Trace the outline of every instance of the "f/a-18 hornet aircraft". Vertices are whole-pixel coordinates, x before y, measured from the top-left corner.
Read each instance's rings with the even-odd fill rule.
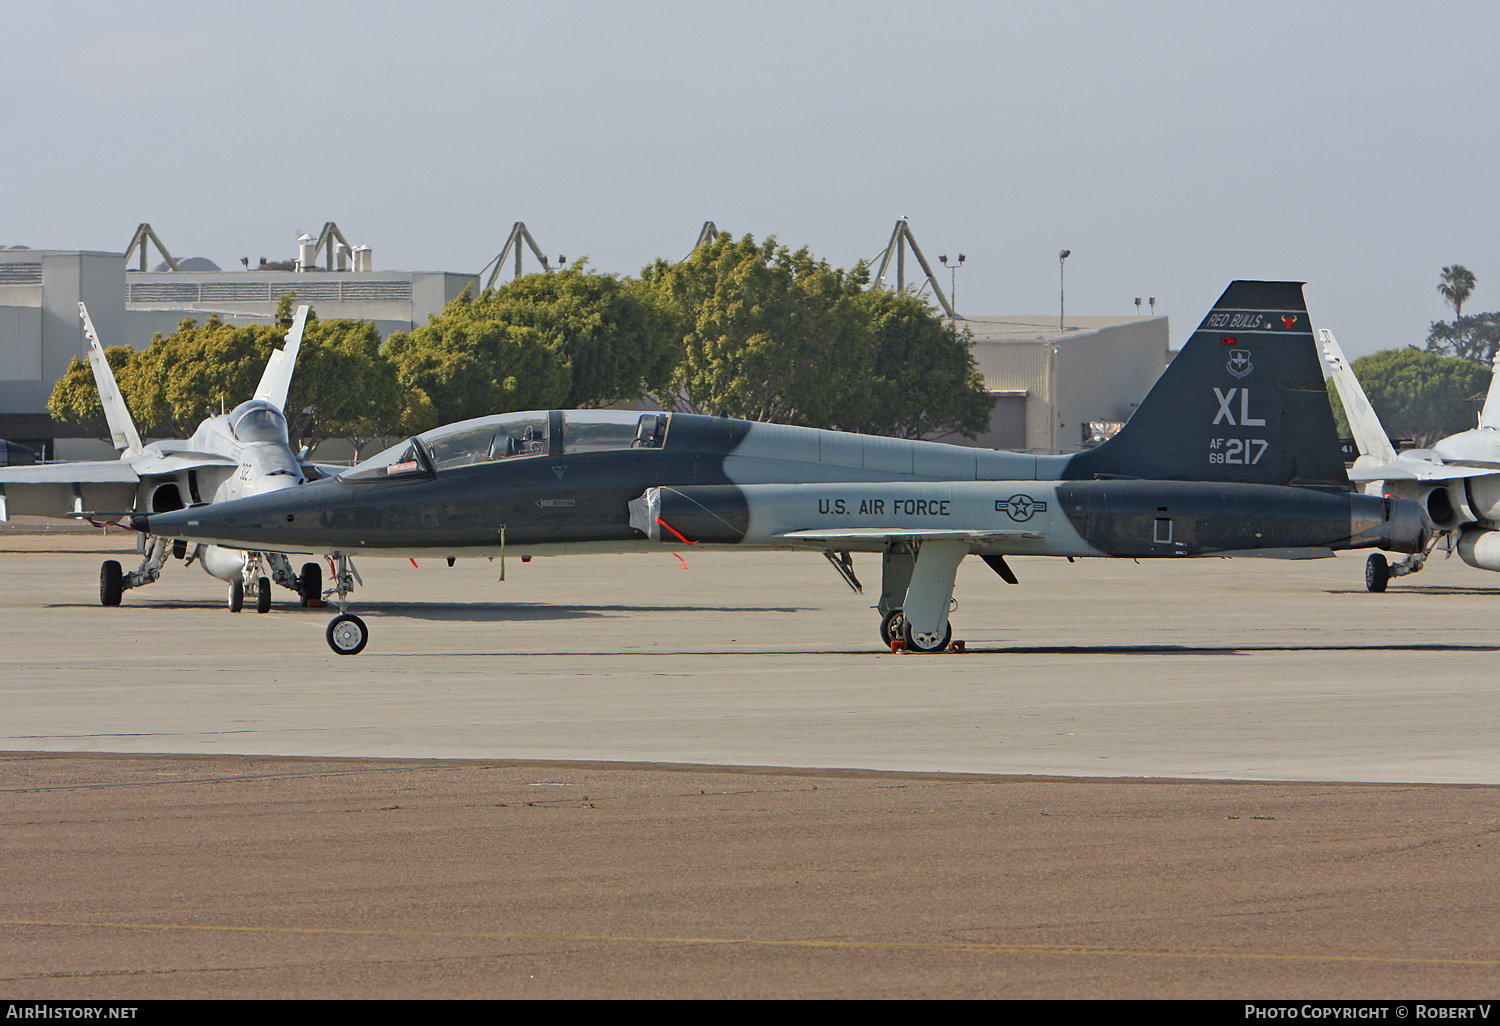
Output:
[[[1346,411],[1359,455],[1347,474],[1356,486],[1373,493],[1417,500],[1435,527],[1432,546],[1444,535],[1454,539],[1461,558],[1473,567],[1500,572],[1500,356],[1476,428],[1440,439],[1428,449],[1395,450],[1331,331],[1321,328],[1319,335],[1332,379]],[[1373,592],[1385,592],[1389,578],[1421,571],[1432,545],[1392,565],[1380,553],[1372,554],[1366,562],[1366,588]]]
[[[709,545],[821,551],[856,586],[850,551],[882,554],[881,636],[916,652],[939,652],[952,638],[948,615],[957,566],[973,553],[1014,584],[1007,556],[1177,557],[1211,555],[1329,555],[1333,549],[1372,547],[1417,553],[1428,541],[1429,527],[1415,502],[1350,493],[1300,283],[1233,282],[1118,435],[1094,449],[1071,455],[1035,455],[675,413],[558,410],[506,414],[447,425],[399,443],[331,480],[212,506],[134,518],[132,526],[155,534],[267,550],[327,554],[333,559],[340,612],[327,631],[334,652],[357,654],[368,640],[365,623],[345,610],[351,553],[442,557],[642,551]]]
[[[205,419],[189,440],[162,440],[143,445],[109,365],[84,303],[79,304],[90,362],[115,448],[123,451],[119,459],[0,468],[0,522],[12,515],[83,516],[99,523],[146,510],[159,513],[275,491],[344,469],[305,463],[290,449],[284,408],[309,307],[299,307],[282,348],[272,353],[253,398],[226,414]],[[143,559],[138,569],[124,574],[118,561],[104,561],[100,574],[100,603],[119,606],[123,591],[155,582],[170,553],[191,563],[195,558],[209,574],[229,582],[228,607],[237,612],[249,594],[262,614],[271,608],[270,578],[298,593],[304,605],[321,600],[321,568],[311,561],[296,575],[284,554],[262,550],[245,551],[198,544],[190,553],[184,540],[158,535],[143,539]]]

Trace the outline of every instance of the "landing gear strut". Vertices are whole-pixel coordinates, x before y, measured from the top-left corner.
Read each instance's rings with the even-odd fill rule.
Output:
[[[346,611],[347,596],[361,580],[350,559],[344,555],[334,555],[334,584],[325,594],[336,594],[339,613],[329,624],[326,634],[327,642],[334,653],[341,655],[355,655],[364,650],[368,640],[368,629],[361,618]],[[304,576],[308,572],[304,566]]]
[[[957,567],[967,552],[968,541],[948,538],[907,539],[888,544],[883,557],[881,601],[877,607],[883,615],[880,630],[882,640],[889,647],[899,639],[908,651],[926,653],[946,650],[952,639],[952,628],[948,618]]]

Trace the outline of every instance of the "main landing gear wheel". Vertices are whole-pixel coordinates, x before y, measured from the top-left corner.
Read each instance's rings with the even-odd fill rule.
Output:
[[[329,623],[326,634],[329,646],[338,655],[355,655],[363,650],[368,640],[368,631],[365,624],[359,617],[352,614],[342,614]]]
[[[905,634],[904,630],[905,622],[902,610],[895,609],[885,614],[880,625],[880,635],[887,648],[896,640],[900,639],[904,640]]]
[[[309,562],[302,565],[299,576],[299,590],[302,606],[307,607],[315,600],[322,599],[322,585],[321,564],[314,562]]]
[[[930,653],[940,652],[946,649],[952,640],[952,622],[945,624],[944,631],[940,638],[936,632],[931,633],[915,631],[910,623],[904,623],[904,630],[906,650],[911,652]]]
[[[118,561],[110,560],[102,563],[100,574],[100,604],[107,607],[120,605],[123,589],[123,577],[121,565]]]
[[[256,602],[256,612],[260,614],[268,613],[271,609],[272,599],[270,587],[271,582],[266,576],[258,579]]]
[[[1368,591],[1374,593],[1385,592],[1390,576],[1390,570],[1387,558],[1382,554],[1376,553],[1369,556],[1365,569],[1365,583]]]
[[[235,578],[230,582],[228,590],[227,607],[231,613],[238,613],[243,608],[244,600],[244,592],[243,583],[240,578]]]

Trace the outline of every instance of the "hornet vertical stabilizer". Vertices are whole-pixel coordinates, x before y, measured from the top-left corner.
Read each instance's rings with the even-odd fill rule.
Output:
[[[1497,352],[1494,364],[1492,379],[1485,402],[1479,417],[1479,428],[1500,428],[1500,352]]]
[[[1318,333],[1330,378],[1333,382],[1345,411],[1361,462],[1373,465],[1384,465],[1394,462],[1397,457],[1396,451],[1331,331],[1321,328]]]
[[[106,358],[105,353],[84,302],[79,302],[79,309],[89,347],[88,357],[99,393],[114,448],[118,450],[126,450],[131,455],[139,454],[144,447]]]
[[[303,304],[297,308],[293,325],[289,330],[282,348],[272,353],[255,392],[253,398],[270,402],[279,409],[284,409],[301,342],[309,307]]]
[[[1066,478],[1123,478],[1301,486],[1345,490],[1349,484],[1300,282],[1235,281],[1227,289],[1119,433],[1104,444],[1074,456],[1067,465]]]

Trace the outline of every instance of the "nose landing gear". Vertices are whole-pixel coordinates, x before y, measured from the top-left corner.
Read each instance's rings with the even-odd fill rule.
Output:
[[[324,595],[336,594],[339,613],[329,624],[326,633],[328,644],[333,652],[340,655],[357,655],[366,647],[369,634],[368,629],[361,618],[347,612],[347,596],[361,580],[350,559],[344,555],[336,555],[332,557],[333,563],[333,586]]]

